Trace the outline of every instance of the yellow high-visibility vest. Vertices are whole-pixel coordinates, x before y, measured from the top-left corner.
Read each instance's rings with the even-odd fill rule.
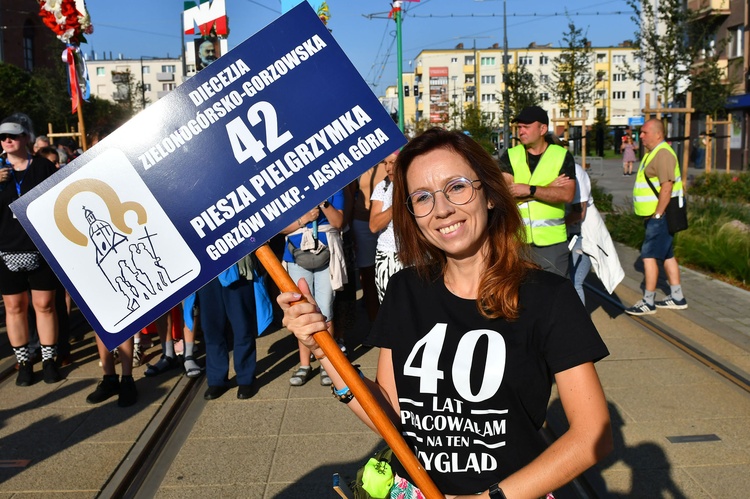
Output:
[[[540,246],[548,246],[567,241],[567,234],[564,218],[565,214],[564,203],[548,203],[536,200],[530,200],[517,204],[525,226],[527,242]],[[514,182],[538,186],[547,186],[558,177],[567,152],[568,151],[562,147],[550,143],[540,159],[532,175],[527,160],[526,148],[522,144],[508,150],[509,159],[513,168]]]
[[[633,190],[633,198],[635,214],[641,216],[650,216],[655,213],[658,203],[658,197],[650,187],[646,179],[645,169],[653,159],[658,151],[665,149],[675,158],[675,181],[672,190],[671,197],[683,196],[683,189],[679,161],[673,149],[666,142],[662,142],[642,158],[637,174]],[[658,194],[661,188],[658,177],[648,177]]]

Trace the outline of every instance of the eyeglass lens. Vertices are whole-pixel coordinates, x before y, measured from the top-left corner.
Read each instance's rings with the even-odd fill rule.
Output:
[[[428,215],[433,210],[435,203],[435,195],[439,192],[443,192],[447,200],[456,205],[463,205],[469,203],[473,198],[475,189],[473,181],[465,178],[458,178],[448,182],[443,189],[432,192],[424,191],[416,191],[410,195],[407,204],[411,212],[417,217],[422,217]]]
[[[0,142],[7,140],[7,139],[16,140],[20,137],[20,135],[10,134],[3,134],[1,135],[0,136]]]

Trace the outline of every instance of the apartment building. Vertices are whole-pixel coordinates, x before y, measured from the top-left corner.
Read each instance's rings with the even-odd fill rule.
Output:
[[[410,117],[412,121],[427,120],[434,124],[445,123],[460,125],[462,109],[476,101],[490,119],[499,122],[502,117],[502,102],[504,63],[504,51],[496,44],[488,48],[466,48],[460,44],[453,49],[431,49],[420,52],[415,60],[414,82],[413,87],[419,90],[410,96],[415,102],[415,114]],[[628,77],[625,70],[626,64],[635,65],[634,49],[626,44],[616,47],[591,47],[591,72],[597,79],[594,99],[587,107],[587,125],[593,125],[597,113],[603,113],[612,125],[628,125],[628,118],[641,116],[640,83]],[[548,112],[550,117],[562,117],[561,108],[544,84],[553,78],[554,60],[561,55],[563,49],[549,45],[540,46],[533,43],[526,48],[513,48],[508,50],[508,70],[512,71],[521,64],[533,75],[537,83],[541,104]],[[575,111],[575,117],[582,117],[584,109]]]

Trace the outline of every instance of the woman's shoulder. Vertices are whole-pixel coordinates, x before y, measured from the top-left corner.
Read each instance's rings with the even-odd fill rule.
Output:
[[[553,292],[553,290],[570,282],[567,278],[551,272],[539,269],[530,269],[521,284],[521,292]]]

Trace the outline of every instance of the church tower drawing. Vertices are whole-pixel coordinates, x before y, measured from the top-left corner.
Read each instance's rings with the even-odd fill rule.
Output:
[[[114,231],[108,222],[97,219],[92,211],[83,206],[85,217],[89,225],[89,237],[96,249],[96,263],[101,267],[102,263],[112,251],[116,251],[117,246],[127,241],[127,236]]]

